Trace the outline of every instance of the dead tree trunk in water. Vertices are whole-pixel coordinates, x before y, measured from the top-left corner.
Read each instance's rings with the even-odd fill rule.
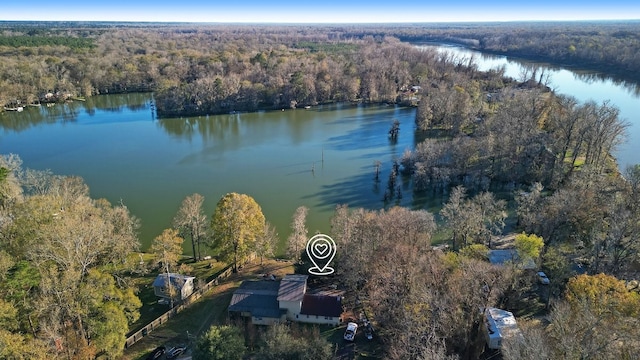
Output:
[[[391,140],[396,141],[397,141],[397,139],[400,128],[399,126],[400,124],[399,120],[395,119],[394,120],[390,130],[389,131],[389,136]]]

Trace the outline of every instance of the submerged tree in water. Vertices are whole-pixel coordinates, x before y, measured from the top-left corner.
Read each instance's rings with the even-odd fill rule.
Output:
[[[397,141],[398,134],[400,129],[400,124],[399,120],[395,119],[394,120],[390,129],[388,133],[389,133],[389,136],[392,141]]]

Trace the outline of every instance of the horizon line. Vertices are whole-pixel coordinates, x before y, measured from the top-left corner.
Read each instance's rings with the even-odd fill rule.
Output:
[[[343,22],[298,22],[276,21],[185,21],[163,20],[87,20],[69,19],[65,20],[55,19],[40,19],[36,20],[18,19],[9,19],[11,20],[0,19],[0,23],[14,22],[15,23],[22,22],[45,23],[43,22],[58,23],[112,23],[149,24],[184,24],[207,25],[413,25],[436,24],[479,24],[502,23],[568,23],[591,22],[640,22],[640,18],[618,19],[555,19],[551,20],[547,19],[507,20],[478,20],[470,21],[466,20],[418,21],[365,21]]]

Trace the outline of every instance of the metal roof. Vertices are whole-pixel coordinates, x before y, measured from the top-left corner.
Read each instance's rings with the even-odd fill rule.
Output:
[[[195,279],[195,277],[174,273],[169,273],[168,278],[170,279],[171,285],[177,288],[181,288],[189,279]],[[152,286],[157,287],[166,287],[167,283],[167,274],[163,273],[158,275],[154,281]]]
[[[326,317],[338,317],[342,314],[343,308],[342,310],[341,298],[337,296],[317,295],[310,295],[305,295],[302,303],[301,314],[306,315],[316,315]]]
[[[513,336],[519,334],[520,332],[515,318],[511,312],[502,309],[494,308],[487,308],[486,311],[488,331],[490,338],[503,338]]]
[[[231,312],[248,312],[255,317],[267,317],[276,318],[280,317],[281,312],[277,298],[279,283],[274,281],[244,281],[238,289],[233,294],[228,310]]]
[[[497,250],[489,250],[488,256],[489,260],[492,264],[500,265],[504,265],[510,262],[516,264],[519,268],[526,269],[535,269],[536,266],[534,261],[530,259],[521,260],[516,249],[499,249]]]
[[[281,280],[279,290],[277,296],[277,301],[302,301],[306,290],[306,283],[308,276],[296,274],[297,275],[287,275]]]

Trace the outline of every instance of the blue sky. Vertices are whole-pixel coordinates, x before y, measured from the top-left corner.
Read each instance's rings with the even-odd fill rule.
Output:
[[[0,20],[74,20],[97,21],[156,21],[187,22],[250,22],[273,23],[350,23],[486,21],[549,20],[597,20],[640,19],[640,1],[622,0],[601,1],[577,0],[542,0],[534,2],[525,2],[517,0],[417,0],[412,1],[374,0],[328,0],[312,2],[301,0],[297,1],[285,0],[279,1],[259,0],[227,1],[213,0],[128,0],[66,0],[62,2],[47,0],[29,0],[24,3],[20,1],[8,1],[0,7]]]

